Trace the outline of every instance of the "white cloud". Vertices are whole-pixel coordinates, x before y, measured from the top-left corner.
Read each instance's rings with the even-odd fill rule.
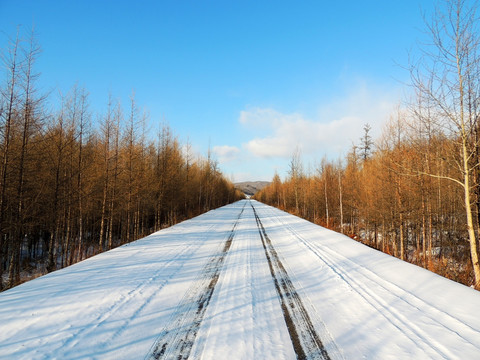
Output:
[[[298,146],[304,155],[337,157],[344,154],[351,147],[352,143],[357,143],[363,132],[363,126],[368,122],[372,128],[371,134],[374,139],[379,135],[383,124],[387,119],[394,106],[393,96],[380,89],[376,91],[368,88],[365,84],[361,84],[345,98],[337,100],[327,106],[322,107],[314,119],[309,119],[300,113],[285,114],[270,108],[254,108],[240,112],[239,122],[253,132],[262,134],[242,145],[256,157],[266,158],[277,157],[290,158]]]
[[[239,119],[240,123],[246,126],[254,125],[257,128],[261,127],[268,128],[279,124],[286,118],[294,118],[296,114],[290,115],[285,115],[278,112],[272,109],[266,108],[255,108],[250,111],[241,111]]]
[[[213,151],[216,155],[217,156],[220,163],[224,163],[236,160],[240,152],[240,149],[234,146],[222,145],[224,146],[215,146],[213,147]]]

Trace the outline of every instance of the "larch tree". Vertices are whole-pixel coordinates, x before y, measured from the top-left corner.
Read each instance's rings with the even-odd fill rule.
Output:
[[[76,87],[74,90],[74,106],[79,107],[74,110],[78,112],[78,119],[77,128],[78,140],[77,173],[78,219],[78,240],[77,257],[76,261],[81,261],[84,257],[85,246],[84,243],[84,220],[85,222],[84,213],[84,181],[85,167],[86,165],[84,153],[87,126],[89,120],[88,105],[87,100],[88,96],[85,90],[82,88],[78,94]]]
[[[360,144],[359,149],[361,152],[361,156],[364,162],[365,161],[372,155],[374,143],[373,141],[370,133],[371,129],[371,127],[368,123],[366,124],[365,124],[363,128],[364,132],[361,138],[360,139]]]
[[[102,198],[99,240],[99,250],[103,249],[105,245],[104,235],[107,222],[108,196],[109,195],[111,159],[111,144],[112,134],[114,130],[113,107],[111,94],[108,103],[107,113],[101,125],[101,132],[102,138],[101,138],[103,154],[102,158],[103,162],[103,191]]]
[[[56,270],[56,260],[59,241],[62,232],[61,230],[64,224],[61,218],[61,207],[64,202],[61,192],[64,185],[63,179],[63,175],[65,167],[65,154],[67,150],[68,144],[65,134],[65,128],[64,101],[62,101],[61,110],[56,116],[52,117],[53,122],[47,132],[47,137],[46,141],[49,145],[46,153],[49,155],[48,162],[52,167],[46,171],[54,176],[50,190],[54,193],[50,193],[45,197],[49,199],[44,202],[49,203],[48,200],[52,201],[51,206],[51,218],[49,219],[51,224],[49,231],[50,233],[48,249],[48,255],[47,270],[51,271]]]
[[[27,46],[24,50],[23,59],[23,65],[21,69],[21,83],[22,101],[20,105],[19,124],[19,144],[17,145],[16,174],[16,198],[14,204],[13,215],[13,222],[14,226],[12,240],[12,256],[10,257],[9,276],[9,282],[11,285],[20,283],[20,256],[24,233],[26,232],[26,214],[27,208],[32,209],[31,203],[35,200],[34,195],[28,202],[26,198],[27,194],[26,190],[28,179],[27,169],[32,160],[31,141],[36,127],[40,127],[39,120],[40,108],[42,100],[37,94],[35,83],[38,75],[34,70],[34,65],[40,52],[40,49],[37,43],[34,31],[32,30]],[[29,195],[33,195],[31,191]]]
[[[112,249],[113,245],[114,224],[114,220],[116,217],[116,205],[118,194],[118,181],[120,170],[119,160],[120,142],[120,124],[123,119],[123,115],[122,110],[119,104],[117,103],[114,110],[113,117],[112,131],[113,139],[113,160],[112,179],[111,193],[109,207],[108,232],[107,239],[108,237],[108,242],[107,249]]]
[[[34,34],[22,41],[19,31],[2,54],[2,70],[0,80],[0,291],[15,286],[32,275],[36,276],[74,263],[102,251],[134,240],[152,231],[237,200],[243,197],[221,173],[215,160],[210,156],[206,159],[198,155],[197,161],[189,149],[185,155],[178,140],[168,129],[158,147],[147,135],[146,116],[139,116],[133,95],[129,109],[129,115],[124,118],[121,106],[110,99],[106,114],[97,114],[98,124],[90,126],[91,114],[89,110],[86,91],[76,86],[65,96],[59,95],[60,108],[49,110],[43,105],[44,98],[38,93],[35,66],[39,51]]]
[[[329,225],[329,218],[330,220],[329,208],[328,187],[329,187],[331,167],[329,163],[327,161],[326,157],[324,157],[321,162],[320,168],[317,169],[318,174],[319,172],[320,177],[323,181],[323,193],[325,209],[325,216],[326,226],[328,229]]]
[[[344,231],[344,223],[343,202],[343,186],[342,188],[343,171],[342,167],[341,160],[339,160],[338,165],[337,176],[338,180],[339,198],[339,202],[340,222],[340,232],[343,233]]]
[[[1,114],[2,138],[0,180],[0,290],[3,289],[2,276],[4,259],[7,254],[9,234],[11,230],[8,225],[7,216],[7,191],[9,184],[8,180],[10,168],[12,130],[15,114],[19,101],[19,90],[20,62],[19,58],[20,42],[19,30],[18,29],[14,40],[10,42],[10,46],[7,52],[2,54],[3,65],[6,70],[6,83],[1,89]]]
[[[295,208],[296,215],[299,213],[299,203],[300,181],[303,171],[301,160],[301,156],[299,148],[296,148],[294,152],[290,161],[289,168],[289,174],[290,180],[292,183]]]

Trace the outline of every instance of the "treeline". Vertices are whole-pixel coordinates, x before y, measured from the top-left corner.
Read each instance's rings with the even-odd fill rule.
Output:
[[[4,70],[0,104],[0,289],[12,287],[24,280],[22,274],[36,271],[52,271],[74,263],[94,254],[134,240],[167,226],[244,197],[221,173],[209,153],[206,158],[194,155],[189,144],[181,145],[168,126],[163,126],[155,136],[147,135],[146,115],[141,113],[133,96],[126,109],[110,98],[105,113],[93,115],[89,110],[87,91],[76,86],[62,98],[57,109],[46,110],[47,98],[39,94],[36,84],[38,76],[33,69],[39,53],[34,34],[25,42],[17,35],[3,55]]]
[[[446,0],[437,8],[431,21],[426,24],[431,37],[429,44],[422,50],[422,56],[410,66],[413,94],[407,105],[394,112],[375,146],[367,124],[358,145],[353,147],[346,158],[337,162],[323,160],[314,171],[306,174],[298,154],[294,155],[290,164],[289,176],[282,182],[278,175],[274,177],[272,184],[256,195],[259,200],[274,205],[322,225],[342,232],[369,245],[407,261],[417,264],[457,281],[480,288],[480,269],[478,247],[480,228],[480,35],[477,4],[462,0]]]
[[[314,171],[307,172],[298,154],[291,159],[288,177],[282,181],[276,174],[271,184],[255,195],[256,199],[284,210],[320,225],[345,234],[374,248],[429,269],[454,280],[470,285],[474,282],[461,188],[453,183],[415,173],[415,169],[429,167],[431,171],[440,170],[444,176],[456,175],[456,169],[450,166],[452,155],[448,139],[432,139],[431,144],[421,143],[414,146],[404,138],[400,143],[395,143],[394,137],[399,134],[385,133],[376,150],[365,154],[362,144],[354,146],[344,160],[334,162],[323,159]],[[476,207],[476,225],[478,230],[478,207]]]

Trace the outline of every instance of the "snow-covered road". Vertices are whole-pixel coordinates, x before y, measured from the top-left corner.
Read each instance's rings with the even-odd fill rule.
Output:
[[[245,200],[210,212],[142,239],[24,284],[0,294],[0,358],[11,359],[201,359],[361,359],[480,359],[480,293],[464,286],[366,247],[346,237],[252,200]]]

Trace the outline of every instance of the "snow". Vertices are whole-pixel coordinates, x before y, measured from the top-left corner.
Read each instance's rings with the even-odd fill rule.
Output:
[[[476,315],[480,305],[479,292],[369,248],[346,237],[252,200],[245,200],[207,213],[139,240],[0,293],[0,359],[137,359],[189,357],[193,359],[294,359],[302,351],[310,358],[351,359],[473,359],[480,358],[480,318]],[[299,341],[294,346],[296,334]]]

